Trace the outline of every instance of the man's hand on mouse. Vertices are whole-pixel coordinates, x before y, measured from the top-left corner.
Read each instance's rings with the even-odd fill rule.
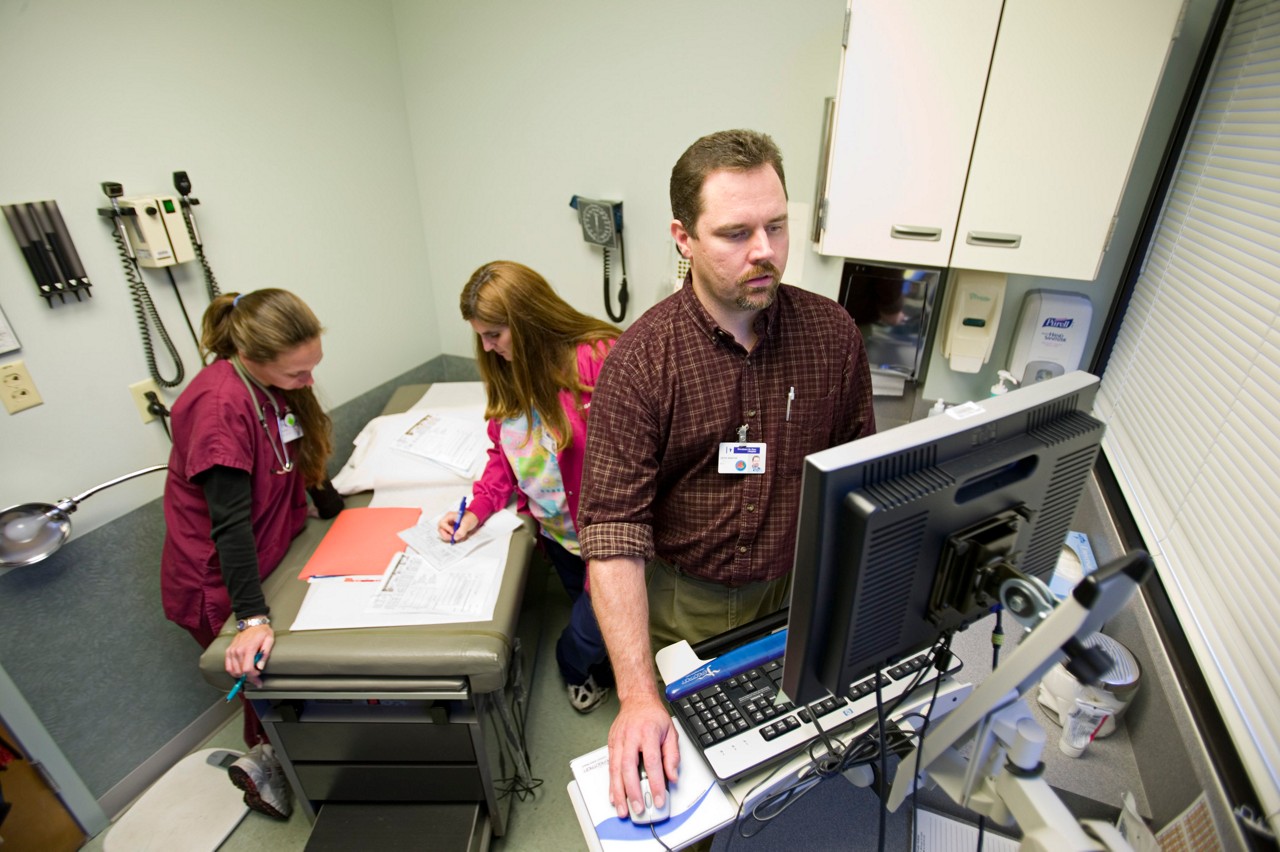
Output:
[[[610,799],[619,818],[629,818],[628,801],[638,810],[642,808],[644,799],[639,774],[639,762],[644,761],[655,806],[662,807],[666,798],[666,781],[673,783],[678,779],[679,753],[679,735],[667,710],[655,690],[649,694],[621,700],[621,708],[609,733]]]

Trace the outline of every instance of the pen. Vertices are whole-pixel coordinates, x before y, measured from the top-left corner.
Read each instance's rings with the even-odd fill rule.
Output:
[[[450,538],[450,543],[454,545],[456,534],[460,526],[461,522],[466,510],[467,498],[464,496],[461,501],[458,514],[453,525],[453,529]]]
[[[242,674],[238,679],[226,696],[225,701],[230,702],[242,688],[247,678],[247,674]],[[260,649],[255,655],[254,662],[255,667],[261,660],[263,655]]]
[[[795,398],[795,391],[794,386],[790,387],[787,399],[786,412],[786,421],[790,422],[790,417],[791,405]]]

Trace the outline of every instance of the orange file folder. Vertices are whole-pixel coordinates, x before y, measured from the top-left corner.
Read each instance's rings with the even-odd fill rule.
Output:
[[[346,509],[339,514],[300,574],[299,579],[305,580],[315,577],[346,575],[381,575],[387,567],[393,555],[404,550],[406,545],[396,534],[417,524],[422,510],[416,508],[366,507]]]

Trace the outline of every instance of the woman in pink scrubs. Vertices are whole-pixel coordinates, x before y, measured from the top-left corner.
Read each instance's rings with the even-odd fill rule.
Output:
[[[488,434],[492,443],[484,472],[473,488],[473,497],[460,521],[456,510],[445,513],[437,528],[442,540],[464,541],[515,494],[518,511],[532,515],[540,527],[539,545],[561,579],[572,604],[570,618],[557,643],[556,656],[572,707],[580,713],[591,712],[607,699],[613,675],[588,593],[586,567],[579,553],[576,523],[591,394],[605,357],[621,329],[573,309],[535,270],[513,261],[493,261],[476,270],[461,291],[460,310],[476,334],[476,358],[487,392]]]
[[[172,449],[164,498],[166,533],[161,562],[162,601],[166,617],[188,630],[204,649],[210,645],[234,610],[238,632],[226,652],[226,672],[260,685],[260,674],[272,654],[273,633],[261,582],[277,566],[308,517],[307,493],[312,495],[318,515],[330,518],[341,509],[341,499],[327,482],[326,465],[332,450],[331,424],[312,391],[313,371],[322,359],[321,324],[303,300],[283,289],[265,289],[243,294],[219,295],[204,313],[200,354],[208,364],[191,382],[172,407]],[[245,702],[245,739],[251,750],[230,768],[231,779],[242,789],[249,807],[282,818],[290,811],[287,783],[251,705]]]

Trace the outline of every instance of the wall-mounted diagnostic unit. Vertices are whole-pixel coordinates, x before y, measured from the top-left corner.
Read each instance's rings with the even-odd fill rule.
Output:
[[[601,246],[603,251],[603,290],[606,312],[610,320],[620,323],[625,317],[627,304],[629,299],[625,266],[625,251],[622,233],[622,202],[591,199],[575,195],[571,198],[570,206],[577,211],[583,237],[586,242]],[[619,260],[620,280],[618,296],[619,309],[617,315],[613,313],[611,294],[611,254],[617,250]]]
[[[176,198],[168,195],[119,198],[119,207],[139,264],[144,267],[159,268],[189,262],[195,259],[195,252],[187,230],[186,220]]]
[[[142,268],[164,268],[196,347],[200,349],[200,342],[186,309],[171,267],[199,259],[210,302],[221,293],[205,254],[195,219],[194,207],[199,201],[190,196],[191,183],[186,171],[173,172],[174,186],[180,197],[159,194],[125,198],[122,184],[115,182],[103,182],[101,186],[110,203],[110,207],[98,209],[100,215],[113,221],[113,234],[133,299],[150,375],[160,387],[171,388],[179,386],[186,376],[182,360],[166,330],[142,276]],[[162,377],[156,363],[150,330],[153,326],[174,364],[173,378]]]

